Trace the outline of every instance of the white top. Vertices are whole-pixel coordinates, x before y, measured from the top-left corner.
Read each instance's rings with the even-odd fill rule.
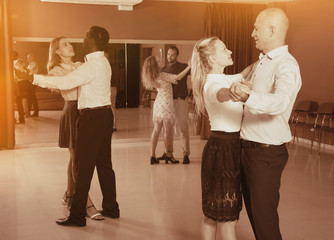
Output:
[[[244,117],[241,129],[241,138],[247,140],[268,144],[279,145],[291,141],[291,132],[288,122],[297,94],[301,87],[301,77],[298,64],[294,57],[288,51],[288,46],[283,46],[273,50],[265,55],[260,55],[260,59],[255,63],[251,72],[248,76],[249,80],[253,83],[252,91],[248,99],[245,103],[244,113]]]
[[[108,61],[105,57],[103,51],[98,51],[86,55],[86,62],[83,64],[76,70],[72,72],[65,76],[60,77],[52,76],[34,75],[34,81],[33,83],[42,87],[55,88],[62,90],[68,90],[79,86],[78,99],[78,109],[99,107],[100,106],[110,105],[110,89],[111,69],[110,65]]]
[[[240,129],[241,125],[243,108],[243,104],[239,102],[232,102],[231,100],[224,102],[219,102],[217,98],[217,93],[220,89],[225,88],[229,89],[232,83],[237,82],[243,79],[241,74],[232,75],[218,74],[207,74],[207,80],[204,86],[204,100],[206,109],[208,113],[209,118],[212,132],[213,131],[238,132]]]
[[[18,75],[17,77],[16,71],[23,72],[21,73],[26,73],[26,74],[28,73],[26,69],[24,68],[23,61],[22,59],[16,59],[18,60],[14,60],[13,64],[14,70],[14,79],[17,81],[27,80],[23,78],[20,78]]]
[[[79,62],[75,62],[77,63],[66,64],[64,63],[60,63],[60,66],[56,66],[50,70],[49,75],[58,76],[65,76],[70,73],[77,69],[83,63]],[[74,101],[78,99],[78,88],[73,88],[69,90],[61,90],[61,94],[65,101]]]

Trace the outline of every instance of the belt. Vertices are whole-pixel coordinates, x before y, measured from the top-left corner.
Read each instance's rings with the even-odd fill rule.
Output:
[[[107,106],[102,106],[91,108],[87,108],[79,109],[80,113],[83,113],[87,111],[95,110],[110,109],[111,109],[111,105],[105,105]]]
[[[241,146],[244,148],[252,148],[250,147],[259,148],[265,148],[276,147],[280,147],[284,145],[285,144],[276,145],[260,143],[246,140],[241,139]]]
[[[232,132],[216,131],[211,131],[210,133],[210,137],[212,137],[222,139],[239,139],[240,136],[240,132]]]
[[[187,98],[185,97],[177,97],[172,99],[176,100],[185,100]]]

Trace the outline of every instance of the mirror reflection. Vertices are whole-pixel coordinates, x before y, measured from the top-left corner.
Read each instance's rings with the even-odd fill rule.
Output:
[[[155,56],[161,60],[161,66],[166,65],[166,54],[169,47],[175,45],[179,50],[178,62],[187,63],[191,56],[192,50],[194,43],[191,41],[184,41],[176,44],[168,43],[148,43],[144,41],[141,43],[109,43],[106,56],[110,62],[112,70],[112,78],[111,83],[116,91],[115,103],[116,113],[122,113],[117,115],[114,127],[117,130],[112,137],[117,139],[117,134],[121,139],[124,132],[132,131],[139,131],[134,136],[143,137],[149,137],[151,129],[151,113],[156,95],[156,90],[145,90],[141,83],[141,71],[144,60],[149,56]],[[35,111],[33,105],[28,105],[29,94],[24,94],[22,100],[22,106],[24,114],[25,124],[17,124],[16,127],[21,129],[25,126],[32,131],[31,133],[35,137],[29,137],[30,134],[24,135],[21,130],[16,132],[16,143],[17,147],[24,146],[31,144],[41,143],[45,140],[46,136],[41,135],[39,139],[38,129],[48,122],[58,121],[60,113],[64,105],[64,100],[59,91],[52,91],[48,89],[35,86],[35,94],[38,106],[38,116],[33,116]],[[50,41],[14,41],[13,46],[14,51],[18,53],[18,58],[24,67],[29,66],[28,55],[34,55],[34,60],[38,68],[38,74],[48,74],[47,67],[49,52]],[[137,116],[125,116],[129,113],[128,108],[139,108],[150,116],[146,117],[148,122],[138,121],[137,126],[124,125],[124,118],[131,117],[137,118]],[[68,38],[75,54],[72,58],[73,62],[84,62],[85,52],[83,48],[82,40]],[[196,121],[192,119],[195,115],[193,107],[192,99],[189,99],[190,113],[190,118],[192,129],[189,130],[195,134],[196,129]],[[57,142],[58,130],[54,129],[49,141]],[[187,81],[188,93],[191,94],[191,80],[189,75]],[[15,115],[17,123],[21,123],[18,109],[16,109]],[[26,124],[27,119],[30,124]],[[26,82],[31,85],[30,81]],[[179,130],[175,129],[176,133]]]

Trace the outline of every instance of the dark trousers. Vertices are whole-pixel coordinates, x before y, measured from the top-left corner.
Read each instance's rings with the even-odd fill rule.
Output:
[[[34,110],[34,114],[38,114],[39,110],[38,102],[36,96],[36,86],[31,84],[29,90],[28,101],[28,105],[29,113],[32,109],[32,106]]]
[[[19,118],[19,122],[22,123],[25,121],[24,113],[23,108],[22,99],[21,95],[16,95],[16,104]]]
[[[19,118],[19,122],[22,123],[25,121],[24,112],[22,101],[23,97],[26,97],[27,95],[27,80],[22,80],[24,81],[18,81],[15,90],[16,96],[16,100],[15,98],[18,114]]]
[[[280,146],[260,147],[242,147],[242,154],[241,164],[242,168],[242,183],[244,200],[246,208],[255,236],[257,240],[281,240],[282,238],[279,227],[279,218],[277,210],[280,196],[279,192],[281,176],[288,159],[288,153],[285,144]]]
[[[118,209],[118,204],[116,200],[116,193],[115,174],[112,167],[111,156],[111,140],[113,124],[113,116],[111,108],[107,109],[101,109],[89,110],[82,113],[80,115],[77,122],[77,134],[75,150],[75,159],[78,169],[75,186],[75,192],[71,209],[70,218],[81,221],[86,217],[86,206],[88,194],[95,167],[96,166],[99,181],[103,197],[102,208],[108,210],[113,210]]]

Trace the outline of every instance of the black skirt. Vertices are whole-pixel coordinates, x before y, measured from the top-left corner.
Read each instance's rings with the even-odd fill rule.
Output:
[[[201,178],[202,188],[202,209],[205,216],[215,221],[221,222],[234,221],[239,219],[239,214],[242,208],[242,195],[241,186],[240,163],[240,147],[239,132],[230,133],[213,131],[203,151],[202,158]]]
[[[77,108],[77,101],[65,101],[65,103],[61,117],[60,121],[59,136],[59,147],[64,148],[75,148],[76,130],[76,123],[78,118],[80,114],[78,109]]]

